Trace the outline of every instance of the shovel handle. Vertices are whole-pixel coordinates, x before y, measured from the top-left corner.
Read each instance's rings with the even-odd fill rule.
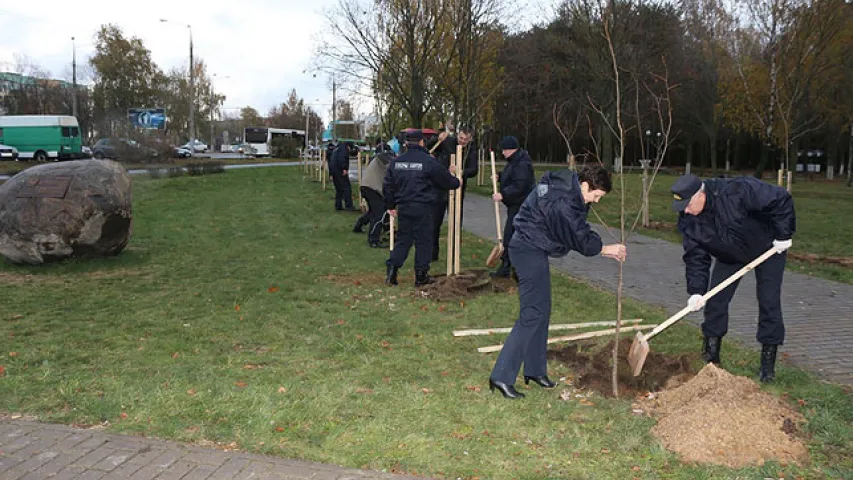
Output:
[[[494,201],[495,206],[496,226],[497,236],[499,245],[503,243],[502,232],[500,221],[500,207],[497,201]],[[495,155],[494,151],[490,151],[491,171],[492,175],[493,193],[497,195],[498,191],[496,173],[495,159]]]
[[[711,298],[734,282],[738,280],[748,272],[752,270],[772,256],[777,253],[775,247],[770,249],[719,284],[702,296],[703,302],[707,302],[707,300]],[[691,312],[689,305],[653,329],[649,334],[644,336],[647,341],[659,333]]]

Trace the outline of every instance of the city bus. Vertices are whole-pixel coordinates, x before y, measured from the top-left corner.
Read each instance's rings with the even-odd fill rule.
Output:
[[[272,146],[283,139],[291,139],[295,149],[304,147],[306,131],[302,130],[261,127],[246,127],[244,133],[244,142],[251,147],[252,152],[246,152],[258,157],[266,156],[270,156],[272,151]]]
[[[88,157],[82,150],[82,139],[78,122],[75,116],[43,115],[10,115],[0,117],[0,144],[16,147],[19,152],[19,159],[34,159],[38,161],[75,159]]]

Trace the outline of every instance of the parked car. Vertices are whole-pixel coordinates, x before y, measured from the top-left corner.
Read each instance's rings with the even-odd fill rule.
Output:
[[[18,149],[12,146],[4,145],[0,144],[0,160],[10,160],[19,161],[19,154]]]
[[[203,153],[207,152],[208,148],[206,144],[201,141],[197,139],[180,146],[183,148],[192,151],[196,153]],[[192,147],[190,146],[192,142]]]
[[[81,148],[82,153],[87,157],[85,158],[91,158],[93,155],[92,149],[90,147],[83,145]]]
[[[100,140],[92,147],[92,154],[94,158],[99,159],[108,158],[112,159],[133,160],[147,159],[157,157],[158,153],[155,149],[141,145],[137,142],[133,140],[116,138],[105,138]]]
[[[177,158],[188,158],[192,156],[192,152],[188,149],[183,147],[175,147],[174,150],[174,156]]]

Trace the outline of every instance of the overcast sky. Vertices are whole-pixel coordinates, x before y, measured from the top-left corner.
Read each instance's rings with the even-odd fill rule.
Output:
[[[226,113],[236,114],[239,107],[250,105],[264,115],[271,107],[284,101],[292,88],[310,104],[316,103],[315,109],[326,119],[330,118],[331,90],[330,80],[323,75],[314,76],[302,72],[311,66],[311,58],[320,39],[318,33],[327,24],[322,15],[337,4],[337,0],[146,0],[142,1],[122,0],[3,0],[0,4],[0,71],[14,71],[17,56],[25,56],[56,78],[71,79],[72,37],[76,38],[78,65],[83,64],[93,52],[94,35],[102,24],[111,23],[118,25],[126,35],[140,37],[151,52],[154,61],[164,72],[188,63],[189,37],[186,25],[192,25],[194,54],[207,63],[209,73],[217,75],[213,82],[215,90],[226,95],[225,108],[236,108]],[[540,10],[525,8],[520,11],[544,13]],[[517,25],[521,19],[515,14],[512,23]]]

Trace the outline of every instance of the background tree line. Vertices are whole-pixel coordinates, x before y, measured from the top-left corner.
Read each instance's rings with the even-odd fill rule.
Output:
[[[486,143],[493,146],[501,135],[515,134],[538,161],[563,162],[569,153],[613,164],[617,150],[613,128],[617,106],[623,115],[626,165],[656,154],[666,133],[670,145],[663,165],[703,167],[766,170],[803,163],[831,164],[837,172],[853,160],[853,4],[840,0],[745,0],[733,3],[720,0],[684,0],[653,2],[646,0],[564,0],[549,19],[525,29],[512,28],[513,4],[505,0],[340,0],[330,14],[324,40],[317,50],[318,68],[332,74],[352,92],[373,97],[385,137],[408,126],[439,127],[445,121],[475,125]],[[620,105],[616,106],[614,75],[602,18],[607,13],[620,76]],[[805,151],[821,151],[821,159],[805,160]]]

